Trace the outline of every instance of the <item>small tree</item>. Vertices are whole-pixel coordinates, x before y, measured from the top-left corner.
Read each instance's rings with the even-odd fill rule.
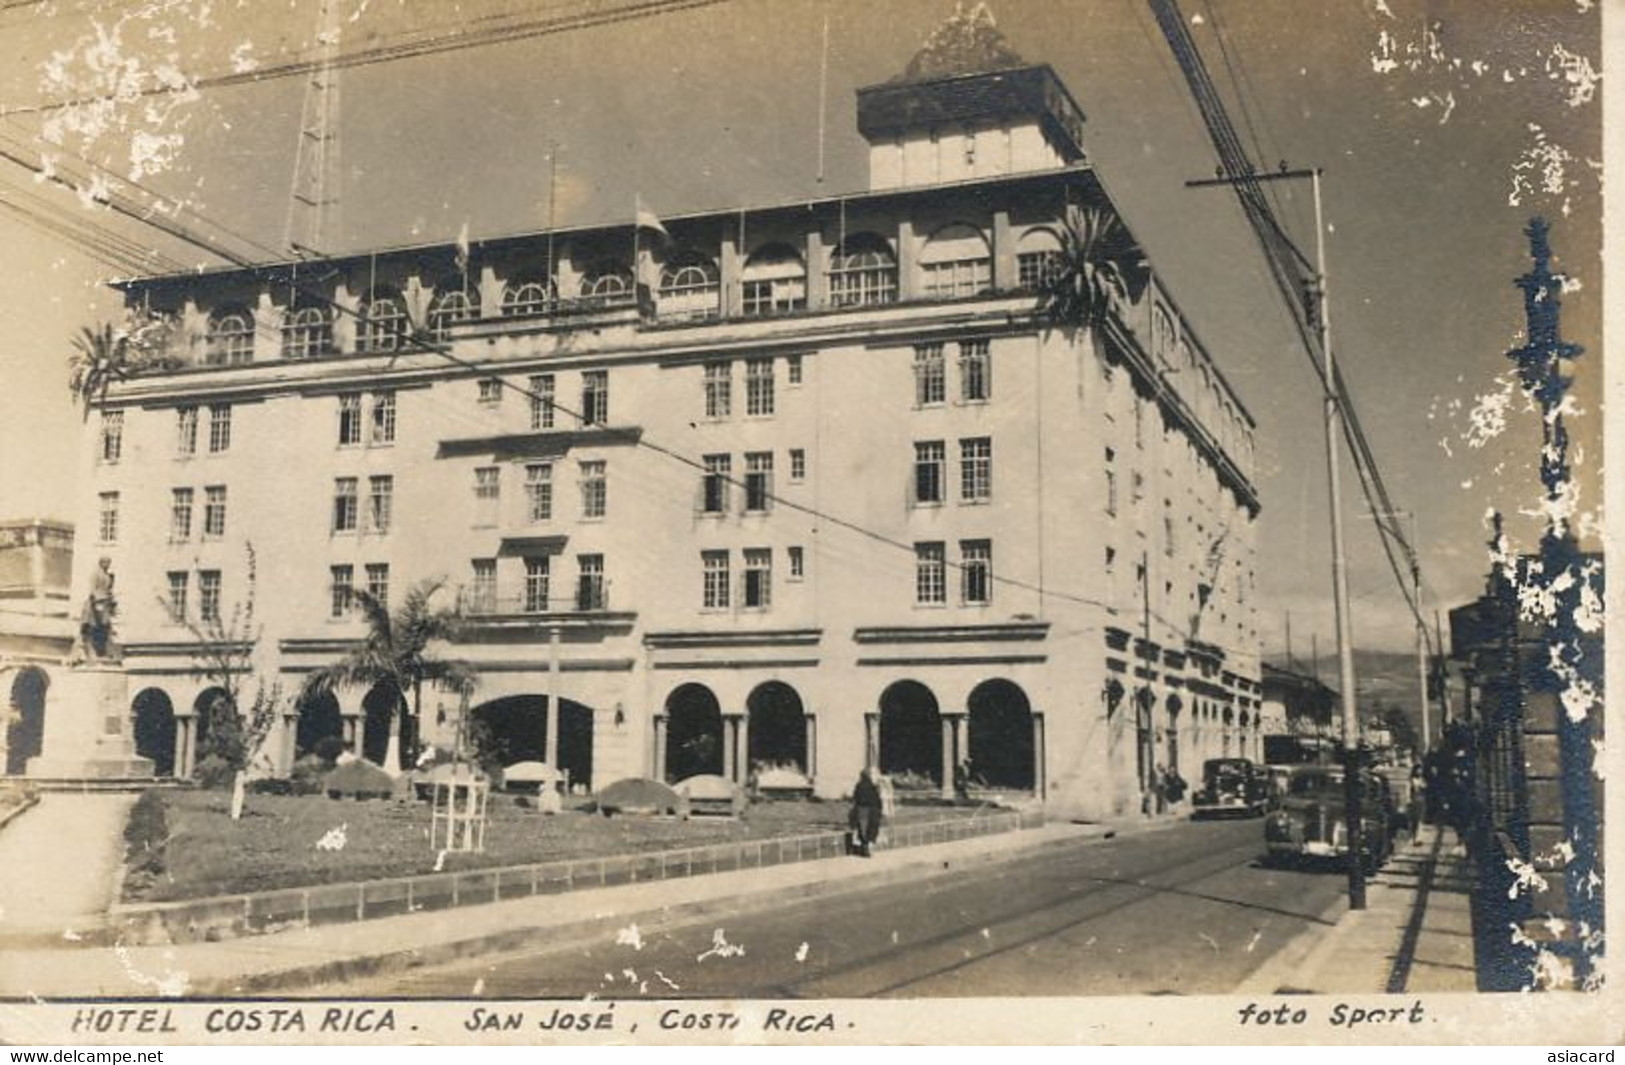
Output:
[[[434,608],[433,599],[446,583],[442,577],[412,585],[400,606],[392,613],[384,602],[360,588],[349,593],[366,620],[368,631],[361,641],[338,661],[309,675],[305,691],[313,695],[330,693],[335,688],[349,686],[368,688],[383,681],[391,685],[397,696],[389,717],[390,739],[385,769],[401,770],[401,718],[409,712],[414,721],[421,721],[423,683],[439,681],[456,690],[471,689],[477,680],[473,667],[464,661],[438,657],[433,645],[454,639],[462,619],[455,609]]]

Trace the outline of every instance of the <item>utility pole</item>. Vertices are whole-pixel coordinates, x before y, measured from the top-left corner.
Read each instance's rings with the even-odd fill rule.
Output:
[[[1419,559],[1420,546],[1417,514],[1413,510],[1409,514],[1410,521],[1411,543],[1410,561],[1413,591],[1413,600],[1416,612],[1417,630],[1416,637],[1419,698],[1421,709],[1422,748],[1425,752],[1431,745],[1430,710],[1427,688],[1428,669],[1427,654],[1427,635],[1422,604],[1422,586]]]
[[[1331,535],[1333,599],[1340,685],[1345,796],[1345,829],[1349,855],[1348,868],[1349,905],[1352,910],[1365,909],[1365,886],[1361,855],[1364,848],[1360,808],[1362,784],[1360,775],[1359,740],[1347,567],[1341,507],[1339,440],[1342,430],[1342,414],[1329,322],[1329,285],[1325,255],[1325,229],[1321,190],[1321,170],[1311,168],[1186,181],[1186,187],[1250,186],[1267,181],[1310,179],[1312,187],[1316,233],[1314,286],[1310,314],[1323,360],[1324,392],[1324,421]]]

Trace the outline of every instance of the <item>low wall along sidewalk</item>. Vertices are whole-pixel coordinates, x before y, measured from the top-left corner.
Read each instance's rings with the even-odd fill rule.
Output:
[[[110,930],[129,946],[211,941],[276,932],[292,928],[360,921],[411,913],[490,903],[515,898],[833,858],[846,854],[846,832],[818,833],[604,857],[315,886],[199,899],[113,907],[108,914]],[[888,827],[891,848],[910,847],[1039,827],[1044,822],[1042,812],[1035,809]]]

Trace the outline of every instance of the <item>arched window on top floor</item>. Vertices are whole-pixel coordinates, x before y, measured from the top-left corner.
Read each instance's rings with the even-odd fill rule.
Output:
[[[395,289],[377,288],[372,291],[361,305],[357,336],[357,351],[363,353],[391,352],[398,350],[409,330],[409,323],[403,298]]]
[[[748,257],[743,270],[742,310],[745,315],[762,316],[803,310],[806,306],[806,267],[802,258],[793,247],[783,243],[772,243],[759,248]]]
[[[581,299],[605,306],[627,305],[635,301],[635,292],[632,271],[620,261],[604,260],[593,265],[582,278],[580,291]]]
[[[330,353],[333,349],[333,334],[331,314],[326,307],[308,306],[295,306],[285,313],[282,329],[281,356],[287,360],[304,360],[317,358]]]
[[[556,302],[556,290],[550,279],[522,278],[510,282],[504,289],[502,311],[503,317],[519,317],[539,315],[551,312]]]
[[[690,251],[678,254],[662,271],[660,283],[658,311],[661,317],[690,318],[715,318],[720,310],[720,275],[715,262],[701,253]]]
[[[877,234],[866,232],[851,235],[834,249],[830,258],[829,283],[831,304],[836,307],[859,306],[896,302],[898,298],[898,271],[896,257],[887,241]]]
[[[1174,343],[1174,331],[1173,320],[1167,311],[1160,305],[1154,308],[1152,322],[1152,345],[1153,353],[1159,362],[1166,363],[1168,355]]]
[[[254,353],[255,321],[253,314],[244,307],[220,308],[210,315],[205,341],[204,364],[214,366],[240,365],[252,362]]]
[[[988,242],[979,229],[966,223],[953,223],[939,229],[928,238],[921,253],[922,291],[927,298],[948,299],[972,296],[988,291],[992,286],[992,260]]]
[[[1041,290],[1062,272],[1062,247],[1060,238],[1054,230],[1044,227],[1035,227],[1022,234],[1017,243],[1017,273],[1019,286],[1026,291],[1036,292]]]
[[[463,278],[455,276],[444,280],[436,288],[436,294],[430,305],[428,313],[428,332],[435,341],[442,342],[449,340],[452,326],[458,323],[478,319],[480,312],[479,290],[465,283]]]

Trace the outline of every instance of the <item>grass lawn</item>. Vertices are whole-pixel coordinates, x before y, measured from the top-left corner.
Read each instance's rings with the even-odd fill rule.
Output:
[[[125,902],[159,901],[434,872],[438,856],[429,846],[431,810],[428,803],[332,800],[318,796],[250,795],[240,821],[230,821],[227,793],[198,791],[151,791],[137,804],[140,840],[130,839],[132,854],[123,892]],[[845,829],[848,809],[844,802],[772,802],[753,805],[743,820],[697,818],[687,821],[617,816],[571,811],[549,816],[518,806],[510,795],[496,795],[490,803],[483,854],[446,854],[443,871],[514,865]],[[905,823],[989,813],[990,807],[900,806],[896,820]],[[344,844],[340,849],[319,849],[316,844],[335,828],[343,828]]]

